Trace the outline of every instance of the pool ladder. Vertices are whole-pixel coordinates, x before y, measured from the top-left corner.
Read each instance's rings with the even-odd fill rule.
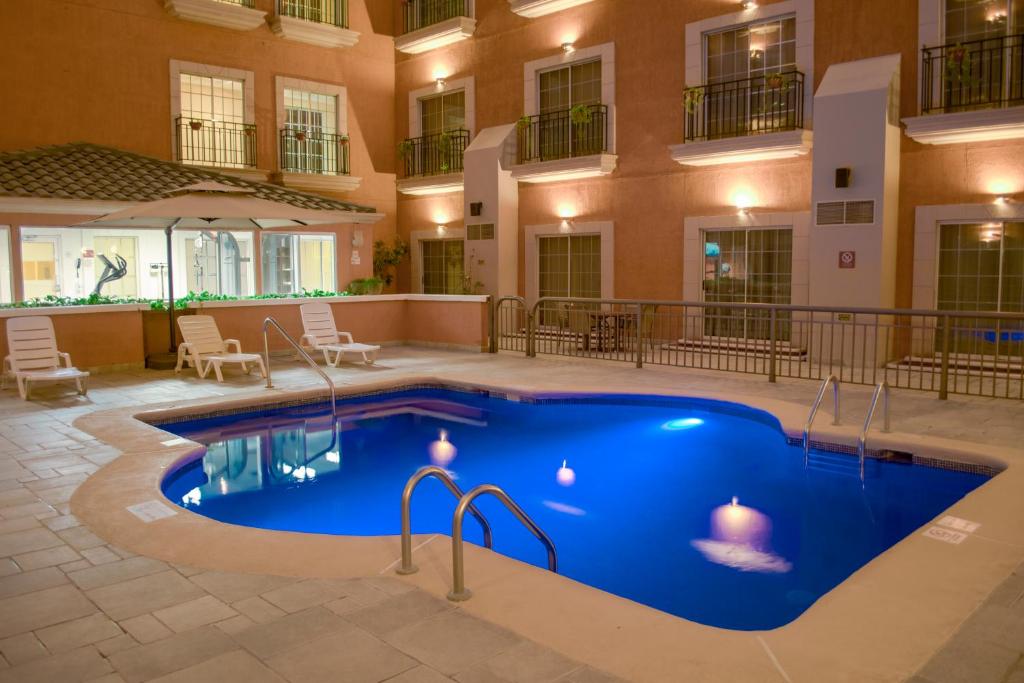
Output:
[[[890,387],[886,381],[882,381],[875,388],[866,418],[858,440],[858,453],[861,482],[865,480],[865,457],[867,437],[875,414],[880,396],[883,397],[883,427],[881,431],[885,433],[890,432]]]
[[[805,467],[809,464],[810,441],[810,432],[814,421],[830,383],[833,387],[833,401],[834,405],[832,425],[840,425],[840,380],[833,374],[827,377],[822,383],[811,407],[809,415],[804,427],[802,440],[803,446],[804,465]]]
[[[453,583],[447,599],[454,601],[466,601],[473,595],[466,587],[464,576],[463,523],[466,512],[470,512],[481,525],[484,531],[484,543],[487,548],[492,548],[492,537],[489,524],[473,504],[476,498],[489,494],[497,498],[546,548],[548,569],[557,573],[557,553],[552,540],[504,490],[492,484],[482,484],[465,493],[457,486],[446,470],[435,466],[427,466],[418,470],[408,481],[403,492],[401,504],[401,563],[396,572],[404,575],[416,572],[417,568],[412,561],[411,498],[416,486],[424,479],[430,477],[439,479],[451,493],[460,499],[453,515],[452,528]]]
[[[292,336],[288,334],[276,319],[272,317],[268,317],[264,320],[263,329],[264,351],[266,371],[266,388],[273,388],[272,380],[269,345],[269,332],[271,327],[277,330],[282,337],[295,349],[299,357],[302,357],[327,385],[330,390],[332,415],[336,415],[336,389],[334,383],[326,373]]]

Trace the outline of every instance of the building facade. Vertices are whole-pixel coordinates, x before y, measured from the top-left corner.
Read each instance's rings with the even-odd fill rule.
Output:
[[[602,297],[1021,312],[1024,302],[1024,153],[1024,0],[780,1],[691,0],[165,0],[42,1],[0,7],[5,92],[14,93],[0,110],[0,152],[82,141],[375,208],[370,220],[302,234],[181,235],[181,287],[239,294],[339,288],[370,273],[371,241],[398,234],[412,246],[398,273],[398,290],[424,293]],[[0,196],[0,300],[85,291],[103,274],[96,254],[136,254],[131,272],[108,293],[159,297],[160,259],[145,250],[146,234],[83,234],[70,227],[117,202],[90,208],[32,196]]]

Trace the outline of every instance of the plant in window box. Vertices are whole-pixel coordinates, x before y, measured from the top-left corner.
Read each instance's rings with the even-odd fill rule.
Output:
[[[694,114],[698,108],[703,103],[705,95],[705,91],[703,87],[696,86],[684,89],[684,106],[688,114]]]
[[[945,65],[945,79],[951,83],[959,83],[965,85],[969,85],[974,81],[971,74],[973,63],[972,56],[966,47],[958,43],[948,50]]]
[[[294,134],[294,138],[299,142],[305,141],[306,137],[306,132],[302,130],[296,130]]]
[[[190,120],[189,123],[190,128],[194,131],[198,131],[202,129],[203,125],[203,122],[199,120]]]
[[[404,160],[410,157],[413,151],[413,144],[411,140],[407,139],[398,143],[398,154],[400,158]]]
[[[577,146],[577,151],[587,151],[582,149],[585,145],[588,132],[587,126],[591,124],[593,120],[593,115],[592,108],[587,105],[580,104],[573,106],[570,110],[570,118],[575,134]]]
[[[449,159],[452,149],[452,139],[451,135],[448,131],[444,131],[438,136],[437,145],[437,151],[440,158],[439,169],[442,172],[446,172],[450,169]]]

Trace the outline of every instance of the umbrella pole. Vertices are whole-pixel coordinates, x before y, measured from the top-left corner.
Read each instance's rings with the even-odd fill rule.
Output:
[[[168,291],[169,347],[170,353],[174,354],[177,350],[176,337],[174,323],[174,313],[175,309],[174,302],[173,279],[172,248],[172,232],[181,220],[179,219],[165,229],[167,261]]]

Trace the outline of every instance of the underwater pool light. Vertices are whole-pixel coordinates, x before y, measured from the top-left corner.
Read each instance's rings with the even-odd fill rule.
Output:
[[[689,429],[700,426],[704,424],[704,420],[690,417],[692,418],[682,418],[668,421],[661,426],[662,429],[668,431],[676,431]]]

